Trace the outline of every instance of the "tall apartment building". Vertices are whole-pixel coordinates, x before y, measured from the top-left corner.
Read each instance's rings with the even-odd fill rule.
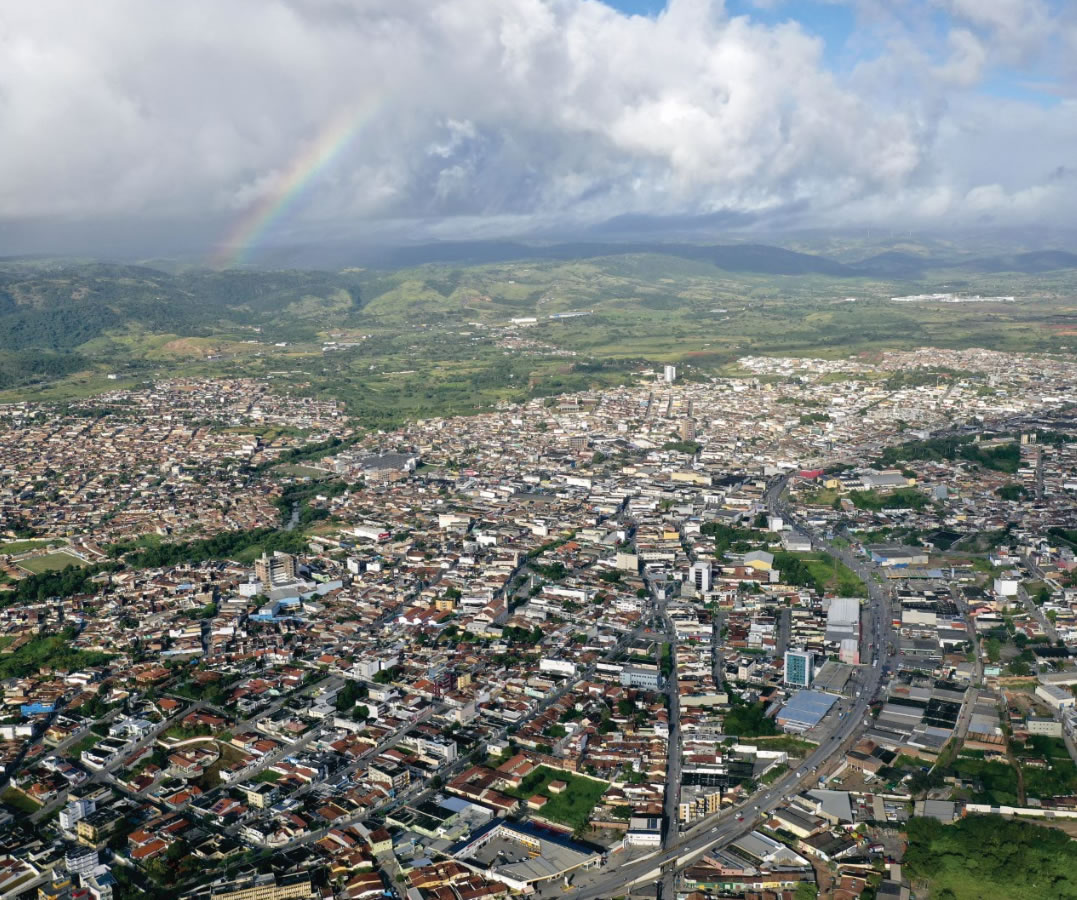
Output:
[[[814,675],[814,655],[809,651],[802,651],[790,650],[785,653],[784,684],[807,688],[811,685]]]
[[[712,583],[713,575],[711,561],[703,560],[698,560],[690,567],[690,576],[693,584],[697,592],[702,593],[706,593],[712,590]]]
[[[255,572],[258,579],[267,588],[279,585],[293,584],[297,578],[297,568],[295,556],[275,550],[271,558],[264,553],[261,558],[255,560]]]

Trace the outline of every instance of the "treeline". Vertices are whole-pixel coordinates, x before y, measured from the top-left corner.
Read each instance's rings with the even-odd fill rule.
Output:
[[[296,483],[285,486],[281,497],[276,500],[275,504],[281,515],[282,523],[287,523],[294,505],[299,507],[298,525],[305,527],[329,517],[328,510],[310,506],[310,501],[319,495],[327,497],[336,497],[349,490],[350,486],[342,481],[326,481]]]
[[[809,566],[801,559],[789,552],[779,552],[774,554],[773,567],[781,572],[782,582],[792,586],[813,588],[822,593],[824,588],[818,583]]]
[[[53,668],[65,671],[72,671],[90,666],[102,665],[112,658],[109,654],[76,649],[70,645],[76,635],[76,630],[69,628],[58,634],[36,637],[11,654],[0,658],[0,678],[23,677],[37,673],[43,668]]]
[[[992,447],[986,447],[974,442],[970,435],[911,442],[885,449],[879,458],[881,464],[888,467],[895,466],[904,461],[935,461],[964,459],[978,464],[986,468],[1011,474],[1015,474],[1020,464],[1020,449],[1016,441]]]
[[[716,555],[720,558],[732,549],[737,552],[748,552],[751,548],[751,541],[759,537],[756,533],[750,530],[733,527],[717,522],[706,522],[700,528],[700,533],[714,538]]]
[[[345,294],[351,299],[349,312],[360,307],[360,279],[356,274],[298,270],[201,272],[172,274],[146,267],[96,264],[55,267],[46,270],[18,265],[0,266],[0,349],[22,350],[31,348],[70,349],[121,326],[136,325],[147,331],[172,332],[189,336],[212,333],[224,323],[258,324],[267,338],[291,341],[314,338],[318,330],[302,322],[283,322],[266,317],[285,312],[300,298],[334,298]]]
[[[122,542],[110,545],[108,552],[112,558],[123,558],[128,565],[137,568],[163,568],[183,564],[194,565],[211,560],[230,560],[252,548],[258,548],[270,553],[277,551],[292,553],[302,552],[307,547],[307,539],[301,531],[283,531],[271,528],[261,528],[242,531],[227,531],[209,538],[191,541],[162,544],[156,547],[141,547],[135,542]]]
[[[283,451],[274,459],[252,468],[253,473],[270,469],[279,465],[319,460],[357,442],[359,438],[356,436],[348,439],[333,437],[321,442],[310,443],[299,447]]]
[[[19,605],[45,601],[53,597],[65,597],[92,591],[92,578],[101,572],[118,570],[120,566],[114,563],[110,564],[106,563],[90,567],[68,566],[61,570],[31,575],[17,582],[14,590],[3,595],[5,605]]]
[[[903,863],[911,877],[930,880],[932,886],[932,897],[938,900],[976,900],[984,896],[992,896],[1050,900],[1077,898],[1077,844],[1060,830],[995,816],[971,815],[949,826],[929,818],[911,818],[907,824],[908,845]]]
[[[0,389],[5,389],[43,378],[59,378],[85,368],[88,363],[86,358],[76,353],[53,353],[37,351],[0,352]]]

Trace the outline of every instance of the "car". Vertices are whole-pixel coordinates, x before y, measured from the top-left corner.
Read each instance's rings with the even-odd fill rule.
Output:
[[[743,821],[744,817],[742,813],[738,813],[736,817],[737,822],[738,821]]]

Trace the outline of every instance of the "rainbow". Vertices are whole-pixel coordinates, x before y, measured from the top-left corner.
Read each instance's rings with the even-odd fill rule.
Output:
[[[243,263],[245,254],[259,243],[274,224],[294,208],[304,193],[348,146],[377,113],[381,105],[379,101],[371,99],[334,117],[311,143],[295,156],[278,178],[274,187],[252,205],[236,223],[211,254],[210,264],[216,268],[234,267]]]

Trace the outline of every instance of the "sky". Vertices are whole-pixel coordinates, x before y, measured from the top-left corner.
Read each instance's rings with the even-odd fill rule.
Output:
[[[0,254],[64,252],[129,241],[141,251],[197,253],[217,265],[241,263],[268,246],[302,243],[514,236],[577,231],[612,221],[725,221],[740,229],[892,227],[922,229],[1041,225],[1077,227],[1077,3],[1064,0],[516,0],[192,0],[164,5],[132,0],[36,0],[0,6]]]

